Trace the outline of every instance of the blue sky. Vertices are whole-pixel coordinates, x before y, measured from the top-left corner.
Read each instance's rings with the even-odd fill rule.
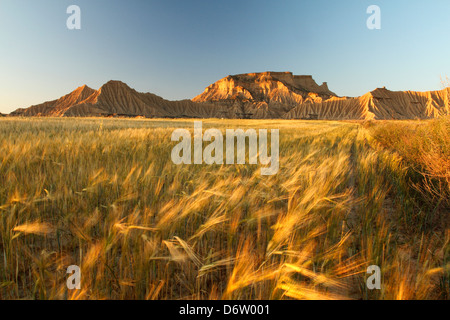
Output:
[[[171,100],[192,98],[203,91],[206,86],[230,74],[269,71],[291,71],[295,74],[311,74],[318,83],[327,81],[331,90],[342,96],[358,96],[383,85],[392,90],[435,90],[441,88],[440,76],[450,75],[450,0],[405,0],[367,1],[363,0],[325,1],[280,0],[276,1],[254,0],[227,1],[215,0],[127,0],[0,0],[0,112],[8,113],[16,109],[58,98],[84,84],[96,89],[111,79],[124,81],[138,91],[154,93]],[[367,7],[374,4],[381,8],[382,30],[370,30],[366,27]],[[67,30],[67,7],[74,4],[81,8],[81,30]]]

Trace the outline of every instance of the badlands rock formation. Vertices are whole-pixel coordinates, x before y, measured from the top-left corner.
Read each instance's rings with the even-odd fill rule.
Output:
[[[57,117],[70,116],[76,117],[95,116],[112,116],[135,117],[139,116],[148,117],[214,117],[215,106],[207,104],[201,105],[188,100],[178,101],[169,101],[150,93],[140,93],[130,87],[124,83],[119,81],[110,81],[97,90],[93,90],[85,85],[68,94],[56,100],[48,102],[25,109],[19,109],[10,114],[13,116],[53,116]]]
[[[264,72],[229,76],[220,80],[206,88],[204,92],[193,99],[194,102],[207,103],[212,103],[221,106],[221,113],[224,118],[280,118],[294,108],[300,105],[308,103],[320,103],[337,95],[328,89],[327,83],[323,83],[320,87],[313,79],[312,76],[295,76],[290,72]]]
[[[384,88],[377,89],[358,98],[338,97],[328,89],[327,83],[323,83],[320,87],[310,76],[296,76],[289,72],[267,72],[261,73],[246,74],[226,77],[211,85],[200,95],[194,98],[193,101],[204,103],[213,103],[221,106],[223,117],[231,118],[235,117],[260,118],[309,119],[358,119],[362,120],[383,119],[425,119],[435,117],[439,114],[448,114],[449,106],[450,88],[439,91],[423,92],[406,91],[396,92],[390,91]]]
[[[289,119],[305,118],[309,114],[316,114],[318,119],[352,119],[375,120],[383,120],[426,119],[433,118],[441,114],[449,114],[449,109],[450,87],[440,91],[421,92],[407,91],[390,91],[384,88],[379,88],[360,97],[356,98],[338,98],[334,97],[319,103],[311,103],[301,104],[286,113],[282,118]]]
[[[150,93],[140,93],[119,81],[110,81],[97,90],[84,86],[78,88],[71,93],[56,100],[14,111],[11,115],[16,116],[103,116],[193,118],[242,118],[265,119],[277,118],[292,119],[332,119],[336,120],[347,119],[367,120],[378,119],[426,119],[449,113],[450,87],[439,91],[421,92],[405,91],[393,92],[381,87],[358,98],[340,97],[328,89],[327,82],[319,86],[311,76],[297,76],[289,72],[265,72],[228,76],[207,87],[203,93],[191,100],[169,101]]]

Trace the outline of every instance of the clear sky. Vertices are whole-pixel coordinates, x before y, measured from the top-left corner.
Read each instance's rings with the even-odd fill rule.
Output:
[[[0,0],[0,112],[8,113],[16,109],[58,98],[84,84],[96,89],[109,80],[122,80],[138,91],[154,93],[171,100],[191,98],[199,94],[210,84],[230,74],[269,71],[291,71],[295,74],[311,74],[319,84],[327,80],[330,89],[342,96],[358,96],[383,85],[392,90],[414,90],[421,91],[441,89],[440,76],[450,75],[450,0],[346,0],[342,1],[330,0],[280,0],[276,1],[256,0],[127,0]],[[68,30],[66,9],[70,5],[78,5],[81,9],[81,30]],[[381,9],[381,30],[369,30],[365,24],[369,16],[366,12],[369,5],[378,5]]]

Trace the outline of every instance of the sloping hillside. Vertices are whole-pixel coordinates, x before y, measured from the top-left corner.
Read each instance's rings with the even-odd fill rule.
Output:
[[[18,109],[10,115],[17,116],[54,116],[58,117],[65,116],[125,116],[134,117],[138,116],[151,117],[213,117],[216,107],[209,104],[198,104],[189,100],[175,101],[169,101],[150,93],[140,93],[130,87],[124,83],[119,81],[109,81],[98,90],[94,90],[86,86],[83,86],[57,100],[47,102],[24,109]]]
[[[380,88],[357,98],[334,98],[318,103],[307,103],[301,104],[291,110],[282,117],[286,119],[292,119],[305,118],[314,113],[320,119],[354,119],[377,120],[387,120],[394,119],[398,120],[413,119],[421,119],[434,118],[440,114],[449,114],[449,108],[450,88],[445,89],[438,91],[420,92],[408,91],[390,91],[384,88]]]
[[[320,86],[315,82],[311,76],[296,76],[289,72],[266,72],[262,73],[255,73],[230,76],[224,78],[206,88],[204,92],[193,99],[194,102],[209,103],[213,103],[221,106],[221,113],[224,118],[279,118],[292,109],[304,103],[318,103],[336,96],[336,94],[330,91],[326,83],[324,83]]]
[[[192,118],[238,118],[269,119],[273,118],[296,119],[332,119],[336,120],[355,119],[365,120],[380,119],[426,119],[449,113],[450,88],[437,91],[422,92],[406,91],[390,91],[385,88],[380,88],[356,98],[346,97],[339,97],[329,89],[326,82],[319,86],[311,76],[298,76],[288,72],[263,72],[228,76],[208,86],[205,91],[191,100],[169,101],[150,93],[140,93],[119,81],[110,81],[97,90],[91,89],[85,85],[56,100],[14,111],[11,116],[71,116],[75,117],[102,116]]]

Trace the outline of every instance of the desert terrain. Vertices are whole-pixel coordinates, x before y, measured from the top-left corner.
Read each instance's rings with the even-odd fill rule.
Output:
[[[261,72],[228,76],[210,85],[202,93],[191,100],[169,101],[151,93],[140,93],[120,81],[109,81],[96,91],[85,85],[58,99],[29,107],[15,110],[10,116],[91,117],[131,117],[160,118],[214,118],[237,119],[299,119],[322,120],[403,120],[430,119],[449,113],[450,88],[426,92],[404,91],[391,91],[385,88],[378,88],[360,97],[340,97],[329,90],[327,82],[319,86],[310,75],[294,75],[290,72]]]

